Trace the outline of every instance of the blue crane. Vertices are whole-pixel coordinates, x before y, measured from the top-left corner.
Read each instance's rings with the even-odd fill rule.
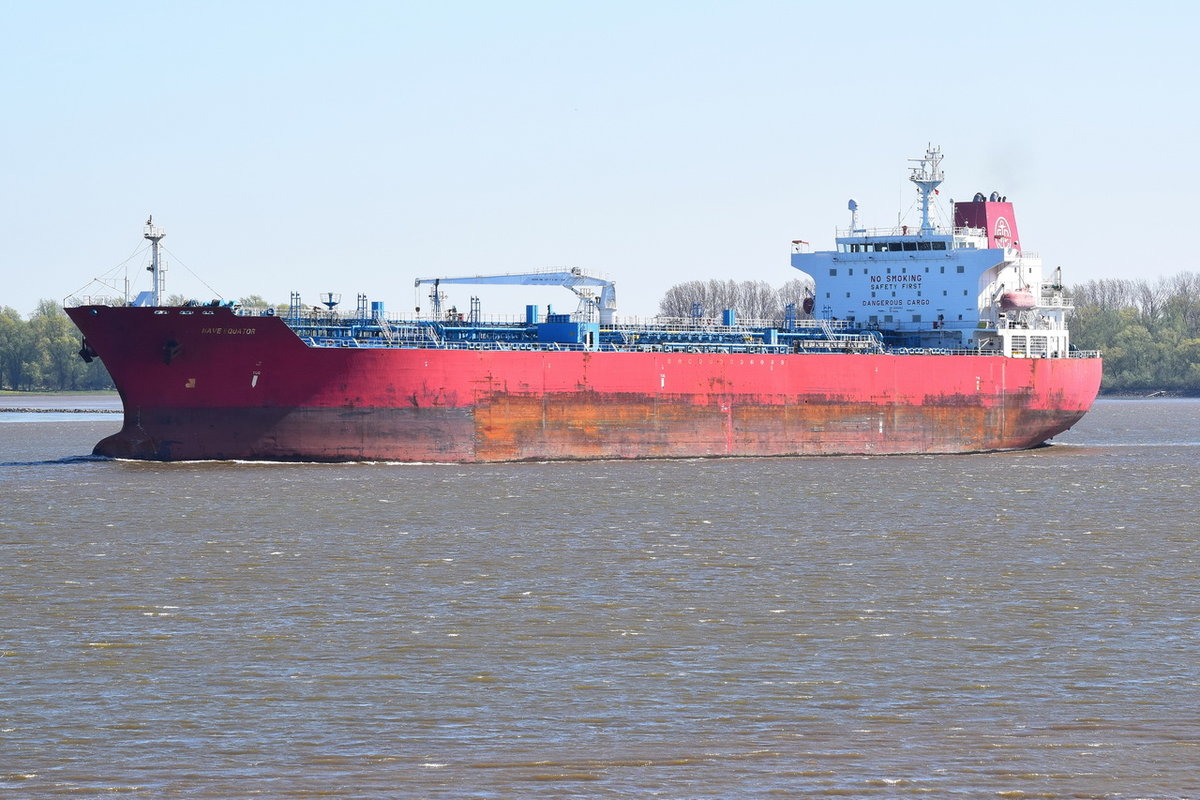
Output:
[[[600,325],[612,325],[616,309],[615,282],[591,274],[578,267],[556,267],[528,272],[453,277],[417,278],[413,286],[418,288],[424,284],[432,284],[430,295],[432,312],[436,318],[441,316],[441,298],[438,287],[443,284],[505,285],[528,285],[561,286],[569,289],[580,298],[580,307],[590,313],[593,309],[598,313]],[[596,287],[599,291],[598,297],[595,291]]]

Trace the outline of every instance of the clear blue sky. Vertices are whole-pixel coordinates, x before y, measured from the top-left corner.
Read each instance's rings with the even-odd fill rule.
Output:
[[[314,303],[320,291],[365,292],[395,311],[412,308],[414,277],[574,265],[602,270],[617,281],[621,313],[652,314],[667,287],[688,279],[757,279],[779,285],[795,276],[787,262],[791,238],[828,248],[853,196],[867,225],[890,225],[913,204],[906,163],[932,141],[945,151],[942,201],[998,190],[1015,203],[1023,242],[1072,282],[1105,277],[1151,277],[1200,269],[1190,218],[1199,184],[1197,7],[1187,3],[640,2],[73,2],[0,0],[0,146],[4,167],[0,185],[0,303],[27,314],[41,297],[61,299],[126,259],[138,247],[147,214],[167,228],[168,291],[210,298],[184,265],[227,299],[256,293],[279,303],[294,289]],[[522,297],[495,306],[487,293],[460,288],[452,299],[483,293],[485,313],[518,313]],[[570,295],[537,293],[529,301],[574,307]],[[144,261],[135,258],[129,275],[146,288]]]

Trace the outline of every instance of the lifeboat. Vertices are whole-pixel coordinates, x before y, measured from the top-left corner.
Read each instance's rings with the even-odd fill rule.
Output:
[[[1002,311],[1020,311],[1029,310],[1035,308],[1037,304],[1033,294],[1027,290],[1003,292],[1000,297],[1000,307]]]

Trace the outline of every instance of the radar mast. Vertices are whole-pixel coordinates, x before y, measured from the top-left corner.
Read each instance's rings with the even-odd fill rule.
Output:
[[[166,266],[160,261],[160,240],[165,237],[165,229],[152,223],[152,215],[149,216],[144,228],[144,237],[151,242],[151,265],[148,269],[152,272],[152,293],[151,304],[156,307],[161,306],[161,294],[165,286],[165,276]]]
[[[931,233],[935,230],[929,220],[930,196],[935,193],[938,186],[942,183],[944,176],[940,168],[940,162],[943,158],[940,147],[929,146],[923,159],[909,159],[917,162],[917,166],[911,168],[910,180],[916,185],[920,193],[921,215],[920,234]]]

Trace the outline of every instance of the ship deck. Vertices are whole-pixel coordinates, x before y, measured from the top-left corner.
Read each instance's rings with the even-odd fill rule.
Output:
[[[844,321],[806,319],[754,320],[729,325],[712,319],[658,318],[597,327],[598,336],[592,341],[564,338],[546,338],[537,323],[514,320],[474,320],[388,319],[381,317],[347,317],[316,313],[281,316],[282,320],[308,347],[510,351],[664,352],[731,354],[848,353],[909,355],[1000,356],[1001,351],[975,347],[915,347],[891,345],[882,332]],[[1063,355],[1074,358],[1097,358],[1100,352],[1075,350]],[[239,316],[251,320],[262,312],[239,311]]]

